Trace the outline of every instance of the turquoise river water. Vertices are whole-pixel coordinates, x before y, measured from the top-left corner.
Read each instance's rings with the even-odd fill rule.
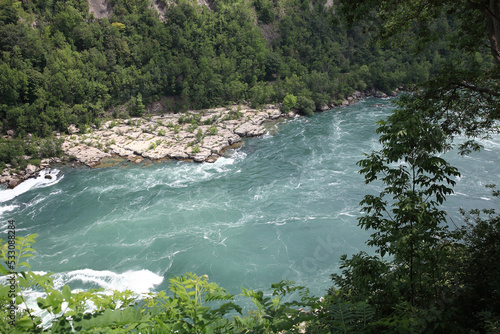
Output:
[[[287,120],[274,125],[278,130],[259,138],[248,139],[242,148],[229,152],[214,164],[171,161],[100,169],[57,167],[55,180],[42,179],[27,181],[17,189],[0,191],[0,235],[6,236],[7,219],[15,218],[18,235],[39,233],[35,247],[37,255],[29,260],[33,270],[53,272],[57,286],[68,284],[73,288],[131,289],[137,292],[156,291],[168,288],[168,277],[189,272],[205,275],[234,294],[241,293],[241,287],[268,290],[271,284],[286,278],[307,286],[318,296],[323,295],[331,283],[328,275],[339,270],[339,256],[364,250],[374,252],[364,244],[370,233],[357,227],[357,217],[361,216],[359,203],[365,194],[377,191],[377,185],[365,185],[356,163],[366,153],[379,148],[375,122],[387,116],[391,112],[390,100],[366,99],[353,106],[333,110],[310,117]],[[457,180],[456,193],[448,198],[445,207],[456,225],[462,222],[457,208],[493,207],[498,204],[483,185],[499,182],[500,172],[500,137],[483,142],[484,150],[466,157],[450,152],[445,157],[463,173]]]

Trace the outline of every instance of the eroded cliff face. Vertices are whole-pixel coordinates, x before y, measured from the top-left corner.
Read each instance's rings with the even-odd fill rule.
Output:
[[[164,22],[166,21],[165,17],[166,5],[163,3],[157,0],[150,0],[150,7],[157,11],[158,14],[161,21]]]
[[[103,17],[110,18],[113,12],[112,6],[109,0],[88,0],[89,6],[89,13],[93,13],[95,18],[100,19],[105,18]]]
[[[105,17],[109,19],[113,13],[113,8],[110,0],[88,0],[89,6],[89,13],[93,13],[95,18],[100,19]],[[150,4],[150,8],[154,9],[158,13],[160,20],[165,21],[165,15],[166,7],[165,2],[157,0],[149,0]],[[212,10],[212,2],[209,0],[197,0],[198,5],[205,6]],[[172,0],[166,2],[174,4],[176,2]]]

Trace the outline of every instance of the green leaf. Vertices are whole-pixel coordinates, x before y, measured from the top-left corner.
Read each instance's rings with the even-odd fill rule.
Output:
[[[68,302],[70,302],[71,298],[71,290],[69,286],[65,284],[62,290],[63,299]]]
[[[22,262],[17,265],[19,266],[25,266],[29,268],[31,268],[31,266],[26,262]]]
[[[3,265],[0,265],[0,274],[5,275],[6,275],[10,274],[10,270],[9,272]]]
[[[33,327],[33,322],[30,318],[26,317],[18,320],[16,320],[16,327],[24,328],[28,328]]]

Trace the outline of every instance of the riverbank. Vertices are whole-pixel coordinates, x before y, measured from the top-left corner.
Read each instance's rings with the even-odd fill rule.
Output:
[[[266,131],[263,123],[286,116],[276,106],[270,105],[258,109],[254,109],[247,106],[235,105],[234,106],[198,111],[189,111],[185,113],[168,113],[138,118],[122,119],[115,119],[103,123],[99,129],[90,129],[83,133],[74,127],[70,129],[71,134],[62,136],[64,140],[62,147],[63,151],[73,161],[77,161],[90,167],[98,167],[102,159],[114,157],[119,157],[138,163],[144,159],[155,161],[165,159],[188,160],[198,162],[215,162],[226,148],[241,142],[243,138],[263,135]]]
[[[266,133],[265,123],[282,118],[296,117],[294,111],[284,115],[276,105],[267,105],[257,109],[244,105],[232,105],[232,106],[180,113],[149,114],[145,116],[126,119],[114,119],[106,121],[97,128],[79,129],[72,125],[68,128],[68,134],[57,134],[55,138],[63,140],[62,149],[64,155],[60,158],[43,159],[38,167],[30,164],[23,170],[18,170],[8,164],[0,176],[0,184],[6,184],[8,189],[12,189],[28,179],[38,177],[40,172],[54,164],[67,163],[75,165],[82,164],[92,168],[110,166],[110,161],[126,160],[139,163],[145,159],[156,161],[170,159],[199,162],[215,162],[227,148],[240,144],[244,138],[260,136]]]
[[[42,159],[40,166],[28,165],[25,170],[20,171],[10,166],[4,169],[0,177],[0,184],[6,184],[8,188],[14,188],[25,180],[39,176],[41,171],[53,165],[62,163],[83,164],[92,168],[112,166],[112,161],[119,162],[125,160],[139,163],[145,159],[156,161],[170,159],[199,162],[215,162],[227,148],[239,145],[244,138],[260,136],[267,132],[265,124],[283,118],[294,118],[297,112],[282,113],[278,105],[266,105],[257,109],[244,105],[232,105],[207,110],[189,111],[185,113],[154,113],[151,109],[146,116],[126,119],[114,119],[106,121],[98,127],[79,129],[73,125],[68,128],[68,134],[57,134],[56,138],[64,140],[62,147],[64,154],[62,158]],[[365,92],[355,92],[339,105],[325,105],[317,111],[326,111],[337,107],[351,105],[366,97],[386,97],[385,94],[373,90]]]

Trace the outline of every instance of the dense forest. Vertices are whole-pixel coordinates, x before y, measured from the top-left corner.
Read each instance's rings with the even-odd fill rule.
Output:
[[[24,154],[36,158],[58,153],[51,149],[48,153],[38,152],[41,138],[50,137],[54,131],[65,132],[71,123],[84,130],[93,124],[98,126],[104,117],[119,117],[140,116],[148,103],[163,99],[166,111],[182,112],[188,109],[201,109],[237,102],[245,102],[255,106],[267,103],[282,103],[286,95],[294,95],[293,106],[309,115],[316,109],[333,102],[340,102],[355,90],[375,89],[388,92],[403,84],[412,84],[426,79],[438,70],[443,59],[451,54],[438,40],[429,48],[415,56],[411,51],[419,46],[412,42],[410,30],[408,43],[384,47],[371,42],[372,33],[369,24],[361,22],[351,27],[345,26],[334,5],[322,1],[288,0],[283,1],[255,0],[214,1],[205,6],[189,0],[175,2],[142,0],[110,0],[110,11],[99,19],[90,11],[87,0],[54,1],[50,0],[0,0],[0,116],[3,135],[13,129],[17,141],[0,144],[0,162],[17,164]],[[437,29],[443,33],[453,29],[453,19],[436,20]],[[21,141],[28,136],[35,145]]]
[[[272,285],[272,294],[244,289],[242,295],[252,301],[256,307],[245,315],[233,296],[204,277],[191,274],[170,278],[170,289],[139,300],[127,292],[106,295],[93,291],[71,291],[69,286],[56,291],[50,274],[33,273],[24,259],[33,255],[36,235],[13,238],[2,244],[0,273],[8,278],[0,290],[0,328],[7,333],[43,332],[134,333],[296,333],[300,330],[309,333],[500,333],[500,217],[494,209],[465,211],[463,226],[451,229],[441,205],[452,192],[459,171],[441,157],[452,148],[455,135],[470,138],[459,148],[463,154],[481,148],[473,139],[497,132],[500,109],[500,1],[496,0],[463,0],[413,1],[339,0],[331,4],[296,0],[214,1],[205,6],[181,0],[175,4],[158,0],[159,14],[147,0],[112,0],[110,18],[95,19],[86,1],[24,1],[0,0],[1,95],[2,131],[14,130],[18,145],[3,146],[1,159],[8,158],[7,146],[25,150],[24,137],[46,137],[74,123],[83,129],[107,117],[139,116],[149,102],[166,98],[169,111],[181,112],[189,108],[205,108],[231,102],[247,102],[254,105],[283,102],[287,94],[296,97],[291,104],[306,114],[334,100],[340,101],[356,90],[375,89],[388,92],[403,84],[417,84],[413,93],[399,97],[394,114],[379,123],[381,150],[372,152],[358,163],[366,183],[377,183],[381,193],[364,196],[359,226],[372,232],[367,244],[374,247],[373,254],[362,253],[341,257],[342,274],[332,274],[333,286],[322,300],[308,294],[307,288],[285,281]],[[22,292],[35,287],[47,293],[37,300],[38,306],[56,319],[42,329],[40,317],[31,313]],[[500,195],[494,185],[489,185],[495,198]],[[92,312],[86,312],[89,302],[96,306]]]

